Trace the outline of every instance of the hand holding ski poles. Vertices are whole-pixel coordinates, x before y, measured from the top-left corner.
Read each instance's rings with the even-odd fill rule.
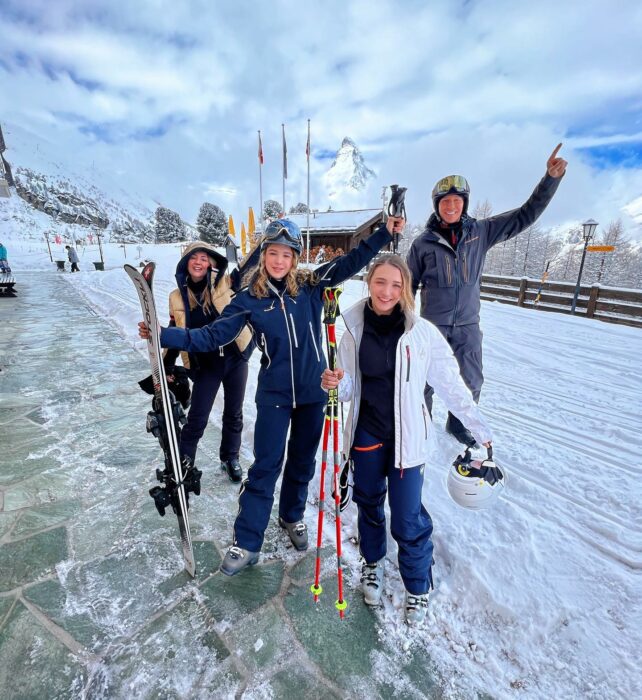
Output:
[[[391,234],[399,234],[402,232],[405,225],[405,219],[401,217],[397,217],[389,216],[386,222],[386,227]]]
[[[338,388],[340,382],[344,375],[344,370],[338,367],[333,370],[329,369],[330,368],[325,369],[321,376],[321,387],[327,391]]]

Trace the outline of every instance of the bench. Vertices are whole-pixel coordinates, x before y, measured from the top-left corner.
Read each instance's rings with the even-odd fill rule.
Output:
[[[9,273],[0,273],[0,295],[11,296],[16,296],[15,285],[15,278]]]

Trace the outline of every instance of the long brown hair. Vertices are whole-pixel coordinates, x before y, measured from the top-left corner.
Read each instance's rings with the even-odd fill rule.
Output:
[[[298,269],[298,263],[301,256],[293,249],[293,258],[292,265],[285,278],[286,291],[291,297],[296,297],[301,286],[306,283],[312,285],[318,284],[318,278],[313,271],[306,269]],[[244,284],[250,287],[255,296],[259,298],[265,298],[269,296],[269,286],[268,288],[269,276],[265,264],[265,252],[268,246],[261,252],[258,265],[251,269],[244,277]]]
[[[189,286],[187,288],[187,293],[190,310],[194,310],[198,306],[202,306],[204,312],[207,316],[211,313],[214,307],[210,285],[209,284],[205,286],[198,299],[197,296]],[[212,276],[212,286],[216,273],[217,275],[217,267],[216,260],[208,254],[208,259],[210,264],[210,268],[208,274]],[[187,276],[190,277],[189,272],[187,272]]]
[[[399,304],[404,314],[414,313],[415,302],[412,290],[412,280],[410,271],[405,261],[399,256],[395,254],[385,254],[374,260],[368,272],[365,281],[369,288],[374,274],[378,268],[384,265],[388,265],[398,269],[401,275],[402,283],[402,290]]]

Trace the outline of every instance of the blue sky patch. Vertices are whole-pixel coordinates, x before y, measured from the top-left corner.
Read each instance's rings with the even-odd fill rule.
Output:
[[[626,168],[638,168],[642,167],[642,142],[630,142],[628,143],[622,143],[596,146],[576,149],[581,152],[592,166],[601,170],[607,170],[615,167]]]

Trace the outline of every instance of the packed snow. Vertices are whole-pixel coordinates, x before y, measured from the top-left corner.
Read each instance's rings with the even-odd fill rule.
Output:
[[[435,584],[425,625],[411,630],[403,622],[403,586],[396,567],[396,546],[390,538],[383,609],[376,613],[391,641],[403,652],[410,643],[423,645],[451,686],[443,690],[446,697],[478,697],[479,692],[500,698],[642,698],[639,651],[642,647],[641,580],[642,558],[640,476],[642,385],[638,363],[642,353],[642,332],[638,329],[559,314],[527,310],[492,302],[482,302],[486,380],[480,404],[495,433],[495,458],[508,474],[507,490],[492,510],[477,512],[462,510],[447,496],[446,474],[460,447],[443,430],[446,414],[443,404],[435,402],[433,435],[422,497],[434,521]],[[136,293],[121,265],[151,258],[158,264],[155,285],[158,305],[164,319],[181,245],[104,246],[106,272],[94,272],[92,262],[99,259],[97,246],[79,247],[81,273],[64,276],[104,319],[123,335],[123,351],[146,352],[135,331],[140,315]],[[0,229],[19,288],[21,270],[54,270],[43,238],[24,239]],[[255,415],[254,399],[259,355],[253,354],[245,404],[244,444],[241,456],[244,468],[250,466]],[[353,504],[344,514],[343,533],[348,582],[358,588],[358,552],[349,540],[356,535],[356,509]],[[349,281],[340,302],[345,309],[365,294],[363,282]],[[317,476],[311,485],[306,520],[313,536],[316,531]],[[219,395],[210,421],[219,423],[223,404]],[[52,258],[63,259],[64,245],[53,245]]]

